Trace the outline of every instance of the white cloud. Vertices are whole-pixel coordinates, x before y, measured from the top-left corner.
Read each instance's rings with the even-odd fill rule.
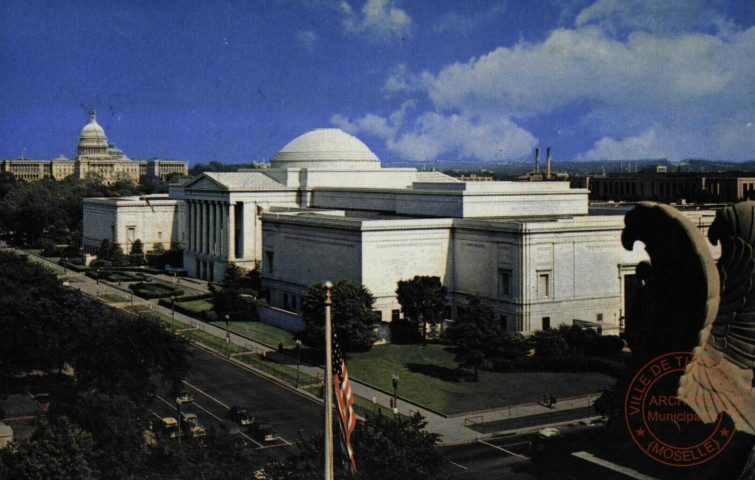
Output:
[[[436,75],[424,79],[431,100],[439,111],[455,111],[467,114],[499,115],[513,119],[535,117],[556,113],[573,112],[574,123],[589,122],[589,127],[610,139],[640,139],[653,124],[665,127],[664,134],[684,135],[688,132],[707,139],[714,148],[730,152],[735,159],[746,158],[748,141],[741,141],[739,150],[731,149],[731,136],[713,129],[711,125],[724,125],[732,118],[752,112],[755,107],[755,40],[755,27],[723,37],[697,33],[663,37],[647,33],[633,33],[624,41],[608,36],[598,26],[589,26],[575,30],[558,29],[542,42],[534,44],[521,42],[510,48],[501,47],[481,57],[447,66]],[[633,144],[638,152],[641,144],[619,140],[625,148]],[[672,156],[680,150],[670,148]]]
[[[604,31],[614,35],[622,35],[628,32],[639,31],[650,32],[659,35],[673,35],[684,32],[712,29],[720,31],[728,31],[734,27],[733,23],[727,20],[717,12],[711,2],[703,0],[599,0],[592,5],[581,11],[576,19],[576,26],[581,27],[587,25],[598,25]]]
[[[528,155],[538,142],[533,135],[506,118],[486,118],[453,114],[447,115],[431,112],[423,113],[410,125],[404,125],[406,114],[417,105],[412,101],[406,101],[402,107],[387,118],[378,115],[368,114],[359,119],[352,121],[340,114],[333,115],[330,120],[334,125],[353,135],[366,134],[384,139],[389,150],[400,155],[402,159],[418,161],[434,160],[440,157],[468,159],[487,161],[511,159]]]
[[[395,0],[367,0],[360,13],[356,12],[346,0],[342,0],[341,5],[344,27],[347,33],[362,35],[374,41],[387,42],[411,38],[413,33],[413,22],[410,16],[402,9],[395,6]]]
[[[318,38],[317,33],[311,30],[303,31],[298,33],[297,37],[300,42],[308,51],[312,51]]]
[[[450,115],[431,112],[422,115],[417,119],[411,131],[401,134],[396,139],[387,141],[387,147],[407,159],[419,161],[435,159],[444,155],[456,158],[490,161],[517,158],[528,155],[537,143],[537,139],[532,134],[505,118],[487,119],[454,114]]]
[[[724,159],[755,160],[755,138],[747,122],[737,119],[732,119],[711,126],[703,132],[687,129],[679,125],[669,126],[657,124],[637,135],[629,135],[620,139],[604,137],[595,142],[593,148],[579,156],[581,160],[610,160],[652,158],[669,158],[675,160],[687,158]]]
[[[475,29],[481,24],[491,21],[506,11],[506,5],[498,5],[486,10],[480,10],[473,14],[461,14],[454,11],[447,12],[440,16],[433,26],[433,31],[437,33],[444,33],[457,32],[466,35],[473,34]]]
[[[423,91],[427,89],[428,83],[433,81],[433,76],[426,72],[421,74],[417,74],[410,72],[405,64],[398,64],[393,70],[384,84],[383,88],[389,93],[409,93],[419,91]]]

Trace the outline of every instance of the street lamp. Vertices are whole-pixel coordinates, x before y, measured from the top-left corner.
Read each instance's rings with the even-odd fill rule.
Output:
[[[97,287],[96,296],[99,297],[99,284],[100,270],[98,267],[96,270],[96,281]]]
[[[296,388],[299,388],[300,384],[300,352],[301,342],[298,338],[295,342],[295,346],[297,354],[297,373],[296,384]]]
[[[397,374],[392,374],[392,381],[394,392],[393,396],[394,396],[393,402],[394,408],[394,414],[398,414],[397,399],[397,392],[399,377]]]
[[[229,354],[230,335],[229,328],[229,314],[225,314],[226,332],[226,355],[228,358]]]
[[[175,331],[175,295],[172,295],[171,298],[172,314],[171,316],[172,320],[171,325],[174,331]]]

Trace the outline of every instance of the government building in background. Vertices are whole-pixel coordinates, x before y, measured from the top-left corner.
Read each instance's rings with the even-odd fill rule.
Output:
[[[623,215],[589,215],[587,188],[573,188],[566,182],[462,181],[438,172],[422,172],[412,168],[384,168],[376,155],[360,140],[338,129],[319,129],[305,133],[282,148],[270,161],[270,168],[234,173],[205,173],[171,189],[168,196],[86,199],[84,205],[84,246],[95,251],[104,237],[126,249],[138,237],[148,250],[152,241],[184,247],[184,267],[191,276],[219,281],[230,261],[248,269],[261,268],[263,293],[269,307],[261,309],[261,320],[295,330],[301,326],[302,299],[308,287],[315,283],[345,279],[365,285],[375,297],[376,317],[387,323],[402,316],[395,294],[397,282],[419,275],[438,276],[448,289],[446,318],[454,319],[474,295],[493,308],[506,330],[524,332],[576,324],[608,333],[618,333],[626,310],[626,300],[636,288],[635,267],[648,257],[641,246],[630,252],[621,247]],[[702,229],[712,221],[713,212],[691,212]]]
[[[109,143],[103,128],[96,122],[96,114],[93,109],[90,113],[90,122],[81,131],[76,157],[72,159],[61,157],[51,160],[39,160],[17,159],[0,161],[0,172],[7,172],[24,181],[36,181],[44,179],[60,180],[73,176],[80,179],[94,178],[110,184],[123,180],[138,182],[145,177],[152,177],[164,179],[173,176],[188,176],[188,163],[179,161],[155,159],[147,161],[131,160],[113,145]]]

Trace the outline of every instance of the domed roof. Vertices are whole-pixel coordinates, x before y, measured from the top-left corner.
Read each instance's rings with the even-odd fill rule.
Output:
[[[362,141],[337,128],[312,130],[298,137],[289,143],[275,155],[271,161],[271,168],[327,168],[356,170],[365,169],[380,169],[380,160]]]
[[[107,156],[108,142],[105,132],[102,127],[97,123],[95,110],[90,110],[90,123],[84,126],[79,137],[78,156]]]
[[[92,137],[99,136],[106,137],[104,130],[96,121],[96,112],[92,109],[90,112],[90,123],[85,125],[81,132],[81,136]]]

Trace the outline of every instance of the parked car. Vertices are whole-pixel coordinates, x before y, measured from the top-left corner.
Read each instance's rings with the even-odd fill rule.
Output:
[[[249,432],[252,437],[259,441],[267,442],[271,442],[276,440],[280,437],[273,429],[271,425],[255,422],[249,428]]]
[[[247,408],[234,406],[235,407],[231,407],[228,413],[228,418],[242,426],[247,426],[251,425],[254,421],[254,417],[250,416]]]

